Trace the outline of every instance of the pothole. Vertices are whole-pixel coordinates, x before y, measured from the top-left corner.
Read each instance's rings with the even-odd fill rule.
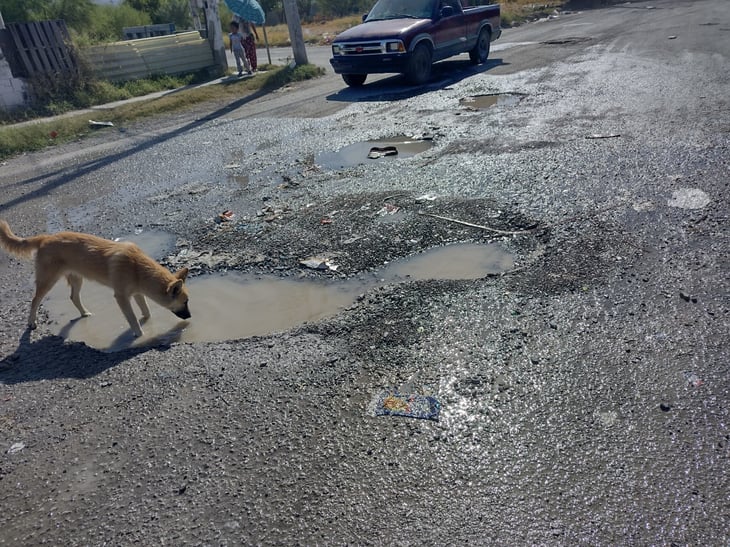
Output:
[[[590,37],[566,37],[564,38],[558,38],[545,41],[541,42],[541,44],[546,45],[562,45],[577,44],[584,43],[590,41]]]
[[[516,106],[526,95],[521,93],[498,93],[496,94],[487,94],[470,96],[460,99],[460,104],[466,107],[480,110],[490,108],[495,106],[506,107]]]
[[[513,257],[497,244],[455,244],[430,250],[417,255],[392,262],[374,273],[351,280],[336,282],[293,280],[270,276],[257,276],[232,273],[201,276],[188,280],[192,320],[180,322],[174,315],[154,304],[150,304],[151,317],[143,327],[146,335],[138,340],[134,340],[109,288],[90,282],[85,282],[81,293],[82,301],[95,315],[81,319],[69,299],[69,289],[60,281],[45,300],[43,305],[51,320],[51,331],[67,339],[84,342],[90,346],[107,351],[117,351],[133,346],[142,346],[173,342],[205,342],[238,339],[284,331],[305,323],[333,316],[354,303],[361,293],[378,285],[416,280],[470,280],[506,271],[514,267]]]
[[[315,157],[315,163],[323,168],[336,170],[378,161],[391,161],[395,159],[412,157],[431,148],[433,144],[433,140],[424,138],[419,139],[406,136],[394,136],[396,137],[354,143],[334,152],[324,152]]]

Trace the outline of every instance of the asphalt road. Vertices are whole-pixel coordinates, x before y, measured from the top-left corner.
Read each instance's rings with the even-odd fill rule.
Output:
[[[71,228],[112,238],[164,230],[172,241],[156,253],[165,265],[187,265],[198,279],[226,270],[291,279],[352,280],[395,260],[449,242],[497,242],[515,258],[515,271],[472,281],[406,281],[365,289],[358,301],[333,317],[269,335],[222,342],[174,343],[107,353],[54,336],[57,319],[42,307],[38,331],[23,331],[32,289],[32,264],[0,255],[0,545],[200,544],[209,545],[522,545],[726,545],[730,542],[728,298],[728,177],[730,9],[725,0],[660,0],[617,5],[505,30],[484,67],[472,68],[463,57],[440,63],[424,88],[409,87],[397,76],[372,77],[361,90],[346,89],[336,74],[218,106],[107,130],[88,140],[13,159],[0,166],[0,213],[20,235]],[[433,147],[415,156],[376,161],[342,169],[329,169],[320,156],[359,141],[397,136],[432,137]],[[436,397],[442,403],[439,421],[372,416],[372,397],[387,388]],[[518,100],[479,110],[461,99],[492,93],[514,93]],[[307,270],[298,260],[324,253],[340,266],[336,272]],[[507,235],[422,215],[422,211],[516,234]],[[232,321],[238,311],[221,301],[220,321]],[[236,214],[232,223],[216,224],[217,213],[230,209]],[[400,209],[393,216],[379,216],[385,202]],[[195,291],[189,304],[196,321]]]

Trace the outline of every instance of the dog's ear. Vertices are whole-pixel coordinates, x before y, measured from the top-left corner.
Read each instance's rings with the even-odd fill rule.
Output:
[[[187,267],[184,268],[178,271],[173,274],[177,279],[184,281],[187,277],[189,270]]]
[[[170,294],[172,298],[177,298],[180,294],[183,288],[183,280],[179,279],[170,283],[167,289],[168,294]]]

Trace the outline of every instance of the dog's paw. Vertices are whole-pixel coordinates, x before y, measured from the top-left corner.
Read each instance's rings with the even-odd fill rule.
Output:
[[[37,329],[37,323],[33,322],[29,322],[28,325],[28,329],[33,330]]]

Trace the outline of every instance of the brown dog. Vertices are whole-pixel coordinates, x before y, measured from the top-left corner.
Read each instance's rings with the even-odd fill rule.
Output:
[[[132,296],[141,310],[143,319],[149,319],[150,313],[145,299],[145,295],[183,320],[191,317],[188,306],[188,294],[184,282],[189,270],[185,268],[173,274],[142,252],[138,246],[129,242],[116,242],[90,235],[73,232],[62,232],[50,235],[43,234],[27,238],[19,238],[13,234],[7,222],[0,220],[0,247],[12,254],[22,257],[28,257],[35,251],[36,292],[32,300],[28,326],[36,329],[36,315],[40,302],[60,278],[65,275],[71,288],[70,298],[83,317],[92,315],[81,303],[79,294],[84,277],[112,288],[117,302],[135,335],[142,336],[143,332],[132,308],[130,300]]]

